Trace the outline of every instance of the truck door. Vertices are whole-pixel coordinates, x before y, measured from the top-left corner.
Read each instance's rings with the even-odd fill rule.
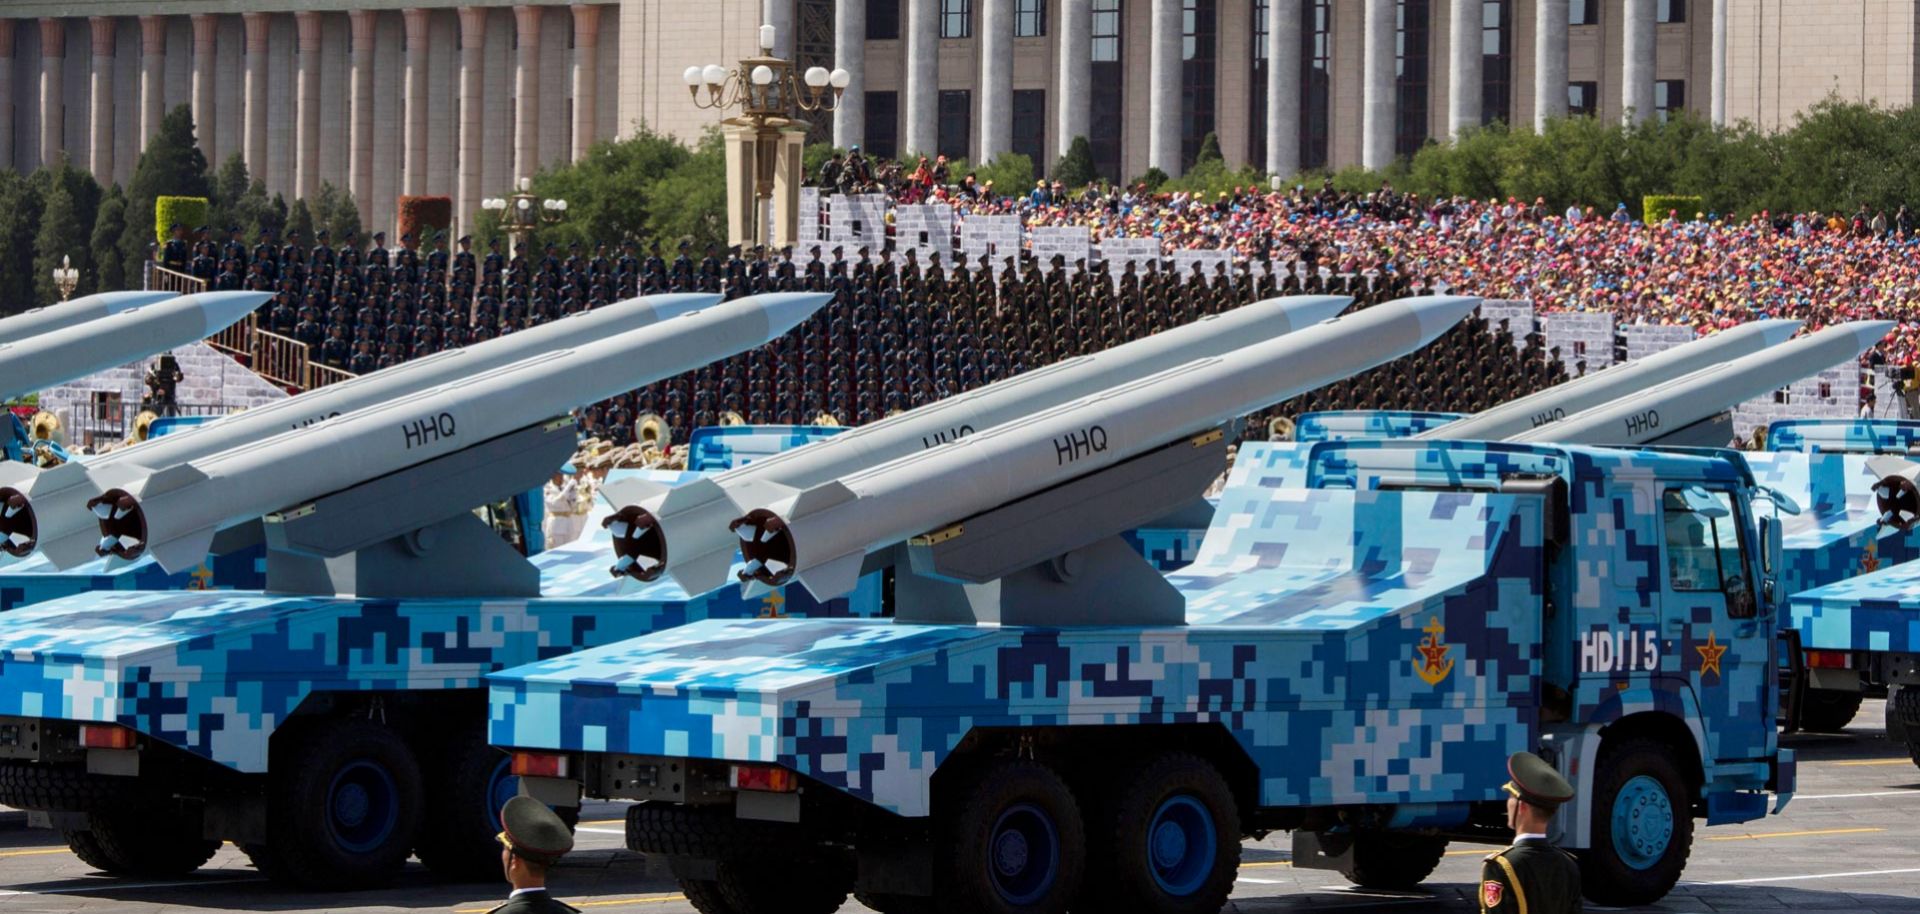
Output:
[[[1753,578],[1753,544],[1740,500],[1729,490],[1690,485],[1665,489],[1662,497],[1666,583],[1663,599],[1663,645],[1677,661],[1662,664],[1665,674],[1683,676],[1698,700],[1710,759],[1722,761],[1763,758],[1771,749],[1775,726],[1767,700],[1773,672],[1770,665],[1771,629]]]

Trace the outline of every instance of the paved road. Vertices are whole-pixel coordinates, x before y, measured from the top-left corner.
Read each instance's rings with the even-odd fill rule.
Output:
[[[1702,830],[1697,837],[1686,883],[1650,912],[1744,912],[1782,910],[1843,910],[1856,914],[1920,914],[1920,770],[1882,738],[1882,703],[1870,701],[1846,736],[1796,736],[1787,742],[1800,752],[1801,792],[1785,814],[1752,823]],[[505,894],[497,885],[441,885],[415,864],[388,890],[330,895],[298,894],[278,890],[260,879],[239,851],[228,846],[193,880],[161,883],[127,882],[94,875],[48,832],[23,828],[18,815],[0,817],[0,911],[153,913],[194,911],[262,911],[441,912],[483,914]],[[1231,910],[1245,914],[1337,911],[1358,913],[1411,911],[1473,912],[1479,861],[1488,848],[1455,847],[1420,894],[1396,895],[1351,891],[1336,874],[1290,868],[1284,835],[1248,846]],[[688,914],[693,910],[656,866],[622,849],[621,807],[603,804],[587,809],[578,852],[555,877],[561,895],[591,913]],[[850,902],[842,911],[864,911]]]

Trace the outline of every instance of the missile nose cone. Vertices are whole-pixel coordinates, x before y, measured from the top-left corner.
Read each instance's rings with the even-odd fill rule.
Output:
[[[1480,297],[1435,295],[1404,298],[1388,304],[1402,304],[1419,322],[1422,344],[1430,342],[1463,320],[1481,305]]]
[[[1845,326],[1852,332],[1860,350],[1864,350],[1882,341],[1897,325],[1895,321],[1881,320],[1848,322]]]
[[[759,305],[766,317],[768,330],[765,342],[771,342],[801,323],[833,299],[833,295],[829,293],[771,293],[751,297],[753,301]]]
[[[722,300],[722,295],[711,293],[667,293],[644,296],[615,304],[610,307],[619,307],[632,303],[641,303],[653,309],[658,320],[662,320],[710,307]]]
[[[242,320],[249,314],[273,297],[272,293],[248,291],[219,291],[193,294],[187,298],[200,306],[205,322],[204,335],[210,336]]]
[[[1329,295],[1299,295],[1267,299],[1249,307],[1277,307],[1287,314],[1291,329],[1295,330],[1325,321],[1337,316],[1351,304],[1353,299],[1349,296]]]

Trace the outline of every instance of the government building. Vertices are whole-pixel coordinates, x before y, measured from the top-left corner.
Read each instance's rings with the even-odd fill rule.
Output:
[[[925,152],[983,161],[1013,150],[1048,168],[1075,136],[1087,136],[1101,172],[1119,180],[1155,167],[1177,176],[1193,159],[1205,134],[1216,133],[1226,160],[1288,175],[1305,168],[1378,167],[1467,127],[1497,120],[1525,127],[1564,113],[1642,120],[1686,109],[1713,120],[1780,128],[1825,96],[1910,106],[1920,85],[1920,0],[669,0],[625,0],[604,4],[430,0],[9,0],[0,7],[0,165],[29,170],[63,155],[105,180],[124,182],[165,109],[191,104],[203,149],[215,164],[238,152],[272,192],[307,197],[325,181],[352,192],[370,226],[391,225],[398,194],[448,194],[463,221],[519,177],[580,156],[597,140],[645,126],[691,139],[717,118],[693,105],[681,75],[689,65],[728,64],[757,53],[758,25],[777,26],[777,54],[851,72],[853,80],[837,112],[818,114],[814,137],[888,156]]]

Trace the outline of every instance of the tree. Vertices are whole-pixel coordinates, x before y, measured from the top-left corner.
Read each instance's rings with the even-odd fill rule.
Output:
[[[123,260],[118,253],[119,242],[125,231],[126,198],[119,185],[115,184],[108,190],[97,211],[90,239],[90,245],[96,276],[95,290],[100,291],[118,291],[128,288]]]
[[[646,194],[652,206],[645,226],[652,237],[667,243],[685,237],[699,250],[708,244],[724,245],[728,229],[724,218],[727,188],[723,142],[718,130],[709,130],[704,135],[696,151],[672,171],[647,185]]]
[[[1156,192],[1170,180],[1168,175],[1162,170],[1156,166],[1150,166],[1145,172],[1128,182],[1129,187],[1144,185],[1148,192]]]
[[[654,186],[692,161],[695,154],[673,138],[642,128],[631,138],[595,143],[580,160],[545,170],[532,178],[532,191],[543,197],[568,200],[566,220],[536,233],[536,242],[565,246],[576,241],[589,248],[596,243],[615,245],[623,241],[642,241],[655,231],[656,207],[664,206],[675,213],[666,220],[687,226],[701,220],[687,214],[687,202],[661,196]],[[718,164],[718,170],[701,171],[712,179],[713,188],[692,188],[712,209],[707,215],[720,221],[719,237],[724,238],[724,208],[725,194],[724,153],[716,131],[713,135],[713,160],[698,167]],[[474,221],[481,229],[474,233],[479,244],[502,234],[487,213]]]
[[[1021,153],[1003,153],[985,166],[975,168],[976,181],[983,187],[991,182],[995,194],[1018,196],[1026,193],[1033,188],[1036,178],[1031,158]]]
[[[1211,162],[1225,164],[1217,136],[1213,131],[1204,135],[1194,163],[1195,167]]]
[[[219,167],[211,181],[212,190],[210,219],[215,231],[222,234],[231,226],[240,226],[245,230],[247,221],[240,212],[249,190],[253,187],[246,164],[241,154],[236,152],[228,157]],[[264,188],[261,197],[264,201]]]
[[[31,181],[12,169],[0,170],[0,308],[21,310],[45,303],[36,299],[33,255],[35,236],[43,204],[40,194]]]
[[[162,119],[158,129],[137,161],[127,192],[126,224],[120,246],[127,277],[142,275],[142,267],[155,243],[154,200],[161,195],[209,197],[212,193],[206,160],[195,140],[193,120],[188,106],[181,105],[168,112]]]
[[[53,280],[52,271],[63,266],[63,258],[79,258],[74,266],[79,267],[88,260],[89,240],[80,220],[76,203],[71,193],[61,183],[53,182],[46,196],[34,244],[33,272],[35,281],[36,301],[51,302],[59,300],[60,294]],[[96,280],[90,269],[81,268],[79,285],[73,290],[75,294],[90,294],[94,289]]]
[[[1053,178],[1069,188],[1081,188],[1098,180],[1099,174],[1092,155],[1089,141],[1083,136],[1075,136],[1070,144],[1065,154],[1058,159],[1052,170]]]
[[[361,221],[357,206],[351,195],[328,182],[323,181],[311,208],[315,229],[326,229],[335,243],[342,243],[350,236],[357,235],[361,229]]]
[[[285,222],[285,232],[283,237],[291,238],[297,232],[302,245],[307,245],[313,243],[315,228],[315,221],[311,210],[304,199],[298,199],[292,204]],[[279,200],[278,194],[275,201]]]
[[[65,191],[73,218],[80,229],[79,244],[60,253],[70,257],[72,266],[80,272],[80,283],[75,294],[91,294],[95,289],[96,262],[88,243],[88,234],[94,223],[104,190],[90,173],[74,166],[64,156],[54,164],[40,169],[29,176],[29,180],[44,202],[56,187]],[[51,289],[51,282],[41,283],[42,277],[36,275],[36,285]],[[60,260],[57,256],[52,263],[57,266]]]

